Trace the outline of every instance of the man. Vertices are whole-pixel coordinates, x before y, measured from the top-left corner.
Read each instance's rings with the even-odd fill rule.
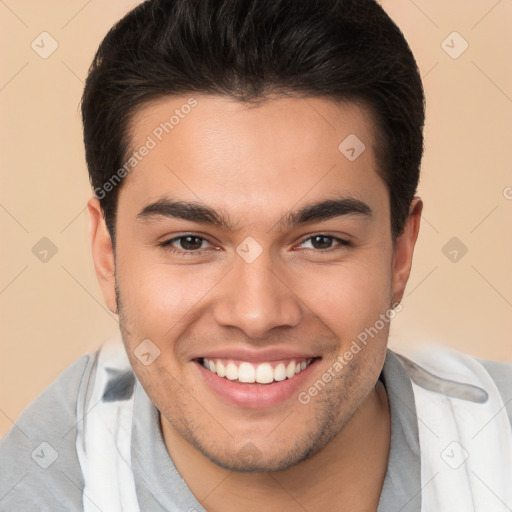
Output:
[[[446,351],[411,361],[386,349],[390,321],[400,310],[420,223],[422,201],[415,196],[422,152],[423,92],[415,61],[400,31],[376,2],[368,0],[217,0],[151,0],[134,9],[109,32],[99,49],[88,76],[82,103],[86,155],[94,195],[88,203],[91,246],[98,279],[109,309],[118,314],[123,345],[114,343],[77,361],[28,408],[0,446],[0,510],[281,511],[500,511],[512,508],[512,367]]]

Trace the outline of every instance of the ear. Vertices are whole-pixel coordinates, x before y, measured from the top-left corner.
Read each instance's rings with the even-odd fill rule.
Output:
[[[395,246],[393,266],[393,280],[392,289],[393,305],[398,304],[402,299],[404,292],[411,270],[413,253],[419,232],[421,215],[423,207],[422,198],[416,197],[412,201],[403,231],[397,238]]]
[[[104,215],[98,199],[94,196],[88,201],[87,205],[89,224],[89,234],[93,260],[97,277],[107,306],[113,313],[117,314],[116,294],[115,285],[115,266],[114,253],[111,239],[105,221]]]

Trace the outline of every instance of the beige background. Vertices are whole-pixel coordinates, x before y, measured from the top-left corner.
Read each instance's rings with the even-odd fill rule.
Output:
[[[69,364],[117,332],[116,318],[105,308],[93,270],[87,236],[86,201],[91,193],[84,161],[78,105],[87,69],[99,42],[111,25],[138,2],[126,0],[0,0],[0,22],[3,64],[0,71],[1,156],[0,217],[2,248],[0,271],[1,356],[0,361],[0,436],[7,432],[23,408]],[[512,177],[510,156],[512,107],[512,74],[509,57],[511,48],[512,0],[382,0],[382,5],[403,30],[415,54],[424,79],[427,102],[426,150],[420,192],[425,202],[423,224],[412,274],[401,312],[393,323],[390,347],[406,352],[425,341],[448,345],[480,357],[512,361],[510,332],[512,327]],[[57,253],[42,263],[31,249],[45,236],[57,247]],[[52,41],[41,33],[47,31],[59,46],[46,60],[33,50],[30,43],[49,50]],[[447,54],[443,47],[454,55],[464,48],[464,40],[470,46],[457,59]],[[454,236],[456,245],[442,248]],[[468,248],[462,257],[461,244]]]

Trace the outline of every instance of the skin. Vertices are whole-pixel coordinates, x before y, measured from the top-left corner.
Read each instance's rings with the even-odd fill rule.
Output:
[[[92,250],[97,276],[109,309],[119,315],[123,338],[134,372],[161,414],[162,433],[168,452],[193,493],[208,511],[271,510],[324,510],[335,501],[351,511],[376,510],[389,457],[390,419],[386,391],[378,379],[385,359],[389,323],[305,406],[294,396],[274,407],[261,409],[240,408],[223,400],[200,379],[195,358],[209,349],[224,347],[264,348],[271,346],[292,349],[321,357],[309,370],[305,391],[324,375],[364,329],[374,325],[380,316],[401,300],[409,274],[423,206],[419,197],[412,202],[404,230],[393,245],[388,191],[377,171],[372,115],[359,105],[318,98],[276,97],[254,107],[220,96],[195,95],[198,104],[128,175],[119,192],[115,256],[98,200],[92,197],[88,204]],[[164,216],[136,217],[144,207],[162,198],[206,204],[231,222],[229,228]],[[291,212],[314,203],[346,196],[368,204],[372,215],[350,214],[286,227],[281,221]],[[138,149],[155,128],[189,98],[172,96],[144,106],[132,119],[131,146]],[[337,147],[352,132],[367,148],[355,161],[349,161]],[[161,352],[151,365],[145,366],[133,354],[143,339],[150,339]],[[250,235],[263,250],[257,259],[248,264],[235,250]],[[188,234],[203,237],[199,251],[174,241],[175,254],[158,244]],[[310,241],[313,235],[330,236],[320,248]]]

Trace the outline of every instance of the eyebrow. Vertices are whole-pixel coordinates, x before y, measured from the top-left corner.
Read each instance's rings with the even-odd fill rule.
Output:
[[[184,201],[177,201],[164,197],[144,207],[137,215],[136,220],[147,221],[160,217],[176,218],[202,224],[210,225],[234,232],[236,227],[227,216],[201,203]],[[285,215],[273,226],[278,229],[284,229],[308,223],[324,221],[341,216],[352,215],[358,215],[364,217],[371,217],[373,213],[369,205],[359,199],[348,197],[343,198],[329,199],[308,205]]]
[[[351,198],[339,198],[337,199],[330,199],[326,200],[306,206],[296,211],[288,213],[275,225],[280,229],[308,223],[324,221],[341,216],[352,215],[359,215],[363,217],[371,217],[373,213],[369,205],[359,199]]]
[[[176,201],[165,198],[161,198],[156,201],[144,207],[136,216],[137,220],[151,220],[152,218],[165,217],[175,218],[190,221],[201,224],[207,224],[228,230],[233,230],[234,227],[227,217],[211,208],[200,203],[183,201]]]

